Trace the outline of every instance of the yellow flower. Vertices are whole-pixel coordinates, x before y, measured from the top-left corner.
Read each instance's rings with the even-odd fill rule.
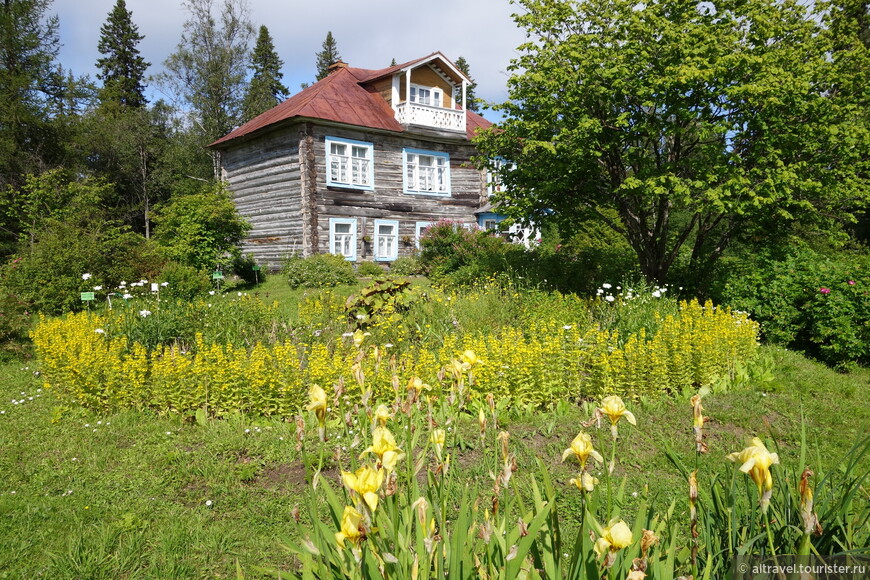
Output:
[[[306,409],[314,412],[318,422],[322,425],[325,420],[327,405],[326,393],[319,385],[312,385],[309,390],[309,397],[310,401]]]
[[[594,486],[598,484],[599,480],[588,473],[585,472],[579,475],[579,478],[573,478],[568,481],[583,492],[590,493],[594,490]]]
[[[466,370],[474,366],[480,362],[480,360],[475,353],[471,350],[465,350],[460,357],[462,363]]]
[[[387,421],[393,416],[389,411],[389,410],[386,406],[382,404],[376,410],[374,415],[376,423],[380,426],[385,426]]]
[[[376,510],[379,498],[378,492],[385,478],[385,472],[382,470],[376,470],[368,466],[363,466],[353,473],[347,472],[342,472],[342,481],[346,487],[360,496],[372,512]]]
[[[741,463],[739,470],[751,476],[761,492],[762,487],[766,490],[772,489],[773,482],[770,470],[771,465],[779,463],[778,455],[768,451],[762,441],[758,437],[754,437],[751,441],[749,446],[741,451],[732,453],[728,455],[728,459],[732,461]]]
[[[377,455],[383,468],[389,473],[393,471],[396,464],[404,455],[396,445],[395,440],[391,432],[385,427],[376,427],[373,432],[373,443],[361,453],[360,459],[367,453],[373,453]]]
[[[636,425],[636,420],[634,416],[631,412],[627,411],[625,405],[620,397],[615,395],[605,397],[602,401],[601,411],[610,418],[611,424],[615,426],[623,416],[631,425]]]
[[[356,545],[364,534],[360,529],[360,524],[362,520],[362,514],[352,507],[346,506],[343,513],[341,523],[341,531],[335,534],[336,540],[339,546],[343,547],[345,538],[349,540]]]
[[[603,531],[602,535],[596,542],[593,549],[599,558],[606,554],[611,555],[619,550],[631,545],[633,541],[633,534],[627,524],[621,520],[613,519]],[[608,557],[607,562],[608,568],[613,562],[613,558]]]
[[[435,449],[436,455],[440,458],[442,450],[446,440],[446,433],[444,429],[436,429],[432,431],[430,437],[429,442],[434,445]]]
[[[594,450],[590,436],[584,432],[580,432],[573,440],[570,447],[563,452],[562,461],[564,461],[573,453],[581,463],[581,466],[585,466],[589,456],[591,456],[601,463],[603,463],[603,458],[599,452]]]
[[[366,337],[372,335],[368,332],[364,332],[358,329],[353,334],[353,340],[354,344],[358,349],[362,345]]]
[[[750,445],[741,451],[732,453],[727,456],[730,461],[741,463],[739,470],[749,475],[756,484],[761,495],[760,503],[763,511],[766,512],[772,491],[773,483],[770,467],[775,464],[779,464],[778,454],[768,452],[763,442],[756,436],[750,441]]]

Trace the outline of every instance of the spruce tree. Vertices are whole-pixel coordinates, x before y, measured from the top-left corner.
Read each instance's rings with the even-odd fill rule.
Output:
[[[99,99],[104,103],[116,103],[132,107],[143,107],[147,102],[144,93],[143,81],[146,69],[151,65],[139,55],[138,44],[144,37],[138,33],[138,28],[132,21],[132,12],[127,10],[125,0],[118,0],[102,27],[98,50],[105,56],[97,60],[97,67],[102,71],[97,76],[104,83]]]
[[[474,90],[477,86],[470,74],[470,68],[465,58],[460,56],[455,63],[457,68],[467,76],[472,81],[466,88],[466,99],[465,108],[478,113],[480,108],[479,102],[475,96]],[[461,100],[461,87],[458,92],[457,98]]]
[[[253,51],[249,68],[254,72],[247,90],[243,104],[243,120],[247,121],[273,107],[287,97],[289,91],[282,83],[283,74],[281,70],[283,63],[276,53],[273,42],[267,27],[262,25]]]
[[[316,81],[323,80],[329,73],[329,66],[341,60],[341,57],[338,52],[337,44],[330,30],[322,45],[322,50],[316,53],[316,66],[317,70]]]

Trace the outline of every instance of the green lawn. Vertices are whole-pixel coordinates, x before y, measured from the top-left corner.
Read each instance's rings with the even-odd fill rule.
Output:
[[[295,449],[295,425],[277,420],[242,416],[201,425],[178,416],[132,411],[106,415],[59,404],[44,388],[31,363],[13,363],[0,367],[0,564],[1,578],[166,578],[235,576],[236,560],[247,577],[258,577],[258,565],[292,570],[293,560],[279,545],[281,535],[292,535],[291,512],[307,491],[304,470]],[[757,434],[775,439],[783,464],[796,464],[799,445],[801,413],[805,416],[813,468],[830,468],[870,423],[870,370],[842,375],[785,350],[766,348],[776,361],[776,378],[763,393],[755,390],[714,395],[705,398],[710,450],[705,463],[725,462],[726,453],[741,449],[747,437]],[[694,460],[690,405],[686,400],[664,399],[630,404],[638,420],[637,428],[623,427],[618,474],[627,476],[628,501],[623,511],[631,513],[633,493],[647,488],[657,508],[664,510],[675,496],[678,514],[685,510],[684,481],[664,456],[664,446],[671,446],[688,462]],[[560,462],[561,454],[588,415],[583,409],[564,406],[549,413],[514,411],[502,419],[519,462],[518,476],[529,475],[538,456],[549,466],[554,479],[570,498],[567,481],[576,468]],[[488,481],[478,449],[452,450],[460,477]],[[467,429],[476,429],[476,421],[469,416]]]

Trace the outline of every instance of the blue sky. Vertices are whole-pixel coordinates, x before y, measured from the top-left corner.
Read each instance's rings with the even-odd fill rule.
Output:
[[[519,9],[507,0],[441,0],[429,3],[405,2],[397,0],[248,0],[251,19],[257,29],[263,23],[269,28],[277,51],[284,64],[284,84],[295,94],[301,83],[313,81],[315,56],[329,30],[333,32],[342,59],[352,66],[363,68],[387,67],[393,58],[402,63],[439,50],[452,60],[464,55],[478,84],[477,97],[500,103],[506,99],[507,66],[516,55],[515,48],[525,41],[524,33],[517,29],[511,15]],[[59,59],[63,66],[78,75],[96,76],[97,45],[101,28],[116,0],[55,0],[49,11],[59,17],[61,48]],[[139,46],[142,56],[152,64],[149,75],[162,71],[162,63],[178,44],[187,13],[179,0],[125,0],[144,39]],[[152,100],[160,96],[154,87],[148,87]],[[484,115],[494,120],[498,116],[490,111]]]

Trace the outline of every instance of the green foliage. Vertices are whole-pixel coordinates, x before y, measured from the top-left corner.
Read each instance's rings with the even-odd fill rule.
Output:
[[[80,292],[92,291],[99,285],[105,293],[121,281],[150,278],[160,270],[164,261],[155,246],[123,227],[108,223],[92,223],[86,228],[74,224],[58,222],[36,235],[33,245],[27,245],[3,267],[1,277],[5,288],[35,311],[55,314],[61,312],[82,310],[86,305],[80,299]]]
[[[456,67],[467,76],[472,82],[466,88],[466,101],[462,104],[467,109],[479,113],[480,111],[480,102],[475,95],[475,90],[477,86],[470,74],[470,65],[464,57],[459,56],[455,62]],[[462,98],[461,88],[457,91],[456,98],[460,103]]]
[[[387,316],[396,316],[401,317],[416,301],[420,300],[420,294],[407,279],[398,279],[388,278],[374,281],[360,290],[359,294],[348,297],[345,306],[349,322],[360,328],[364,328],[379,318]]]
[[[394,260],[390,265],[389,273],[399,276],[413,276],[422,274],[422,266],[419,260],[416,256],[402,256]]]
[[[420,240],[419,260],[427,275],[437,280],[449,276],[457,283],[472,283],[504,268],[504,255],[511,248],[505,240],[489,232],[465,228],[462,224],[448,220],[441,220],[427,228]]]
[[[27,309],[27,305],[14,294],[10,292],[8,288],[4,286],[2,277],[0,280],[0,361],[12,355],[21,355],[24,349],[23,345],[27,337],[32,318]]]
[[[166,286],[161,288],[161,297],[184,300],[192,300],[208,292],[211,288],[211,281],[208,275],[204,271],[172,261],[169,261],[164,265],[156,279],[160,283],[166,282]]]
[[[0,91],[0,161],[0,188],[20,186],[24,175],[38,171],[53,163],[61,150],[55,126],[50,121],[50,101],[58,96],[59,80],[54,61],[59,50],[58,17],[49,15],[50,0],[10,0],[0,5]]]
[[[493,201],[513,217],[541,224],[555,222],[568,235],[576,223],[592,217],[616,231],[633,248],[640,271],[652,282],[662,284],[679,258],[689,263],[688,269],[703,279],[733,240],[750,231],[786,231],[798,224],[827,235],[866,203],[870,132],[865,76],[870,56],[851,28],[835,33],[826,26],[827,6],[756,0],[707,10],[702,4],[664,0],[639,5],[633,1],[577,0],[562,2],[523,0],[515,20],[530,36],[511,65],[510,100],[499,107],[506,119],[476,138],[481,163],[498,172],[503,188]]]
[[[844,253],[830,257],[798,247],[780,259],[767,253],[748,258],[741,263],[731,264],[727,276],[717,291],[723,301],[734,308],[748,311],[761,325],[763,337],[770,342],[801,350],[832,365],[855,363],[866,364],[870,359],[870,293],[870,258],[864,253]]]
[[[251,57],[251,63],[249,67],[253,72],[245,96],[242,108],[243,120],[247,121],[270,109],[285,99],[289,91],[282,83],[283,74],[281,70],[283,63],[276,53],[272,39],[267,27],[262,24]]]
[[[208,187],[199,193],[175,197],[156,209],[153,219],[156,224],[154,238],[163,248],[168,258],[197,269],[212,270],[220,264],[230,262],[239,254],[238,244],[250,230],[250,226],[239,214],[227,191],[222,185]]]
[[[201,146],[205,146],[228,133],[240,123],[250,40],[254,34],[247,5],[239,0],[225,0],[218,5],[211,0],[188,0],[183,4],[189,13],[180,42],[164,63],[165,73],[158,76],[158,82],[185,101],[196,117],[196,124]],[[218,6],[218,14],[213,13]]]
[[[384,275],[385,271],[379,264],[371,261],[363,261],[358,264],[356,272],[359,277],[375,277]]]
[[[252,285],[264,282],[264,273],[260,268],[253,256],[249,255],[244,256],[239,255],[234,258],[231,266],[232,272],[247,284]]]
[[[140,35],[137,27],[132,21],[132,12],[127,10],[125,0],[117,0],[106,21],[101,28],[98,49],[103,56],[97,60],[97,68],[101,69],[98,78],[104,82],[100,97],[103,103],[111,102],[130,107],[143,107],[147,102],[144,93],[144,79],[145,73],[150,64],[140,56],[137,46],[144,36]]]
[[[331,31],[328,31],[327,35],[322,45],[322,50],[316,53],[316,81],[322,80],[329,74],[328,70],[329,66],[341,60],[337,47],[337,43],[334,38]]]
[[[286,277],[291,288],[303,287],[314,288],[325,288],[356,283],[356,277],[352,264],[342,256],[330,254],[317,254],[304,258],[297,254],[293,254],[283,261],[281,273]]]

